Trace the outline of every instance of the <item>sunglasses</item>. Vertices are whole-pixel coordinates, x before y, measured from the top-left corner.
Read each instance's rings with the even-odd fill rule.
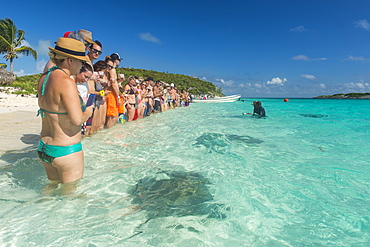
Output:
[[[75,58],[70,58],[72,62],[73,61],[76,60],[80,62],[81,62],[81,63],[83,67],[86,63],[86,61]]]
[[[107,68],[109,69],[113,69],[113,66],[107,64]]]
[[[103,52],[95,49],[95,48],[91,48],[91,51],[94,53],[98,53],[100,56],[102,53]]]

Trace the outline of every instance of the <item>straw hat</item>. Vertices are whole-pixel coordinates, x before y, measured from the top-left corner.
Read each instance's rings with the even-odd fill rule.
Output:
[[[65,38],[73,38],[82,42],[84,42],[85,41],[82,35],[77,32],[73,31],[68,31],[70,32],[66,32],[63,36]]]
[[[92,44],[96,43],[92,40],[92,32],[86,30],[80,29],[82,30],[78,30],[78,33],[83,37],[85,41],[91,44]]]
[[[77,59],[85,61],[89,61],[89,60],[85,55],[85,47],[83,43],[75,39],[71,38],[59,38],[54,48],[49,47],[50,50],[58,54]]]

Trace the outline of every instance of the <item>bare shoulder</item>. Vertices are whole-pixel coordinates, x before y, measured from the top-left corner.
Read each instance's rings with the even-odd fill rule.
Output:
[[[77,92],[77,88],[76,83],[73,79],[66,75],[64,72],[60,71],[59,73],[54,73],[50,76],[51,82],[53,86],[58,92],[62,94],[65,93]]]
[[[110,70],[109,71],[110,78],[116,79],[117,77],[116,71],[114,68]]]

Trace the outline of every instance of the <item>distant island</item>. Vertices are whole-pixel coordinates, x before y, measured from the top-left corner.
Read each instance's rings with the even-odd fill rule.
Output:
[[[370,99],[370,93],[349,93],[345,94],[341,93],[343,94],[325,95],[323,95],[314,97],[314,99]]]

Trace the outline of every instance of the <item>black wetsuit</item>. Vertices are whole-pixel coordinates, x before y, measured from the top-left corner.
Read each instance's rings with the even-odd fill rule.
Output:
[[[265,117],[266,115],[265,116],[265,111],[263,107],[262,106],[258,108],[255,107],[254,110],[253,115],[258,115],[258,117]]]

